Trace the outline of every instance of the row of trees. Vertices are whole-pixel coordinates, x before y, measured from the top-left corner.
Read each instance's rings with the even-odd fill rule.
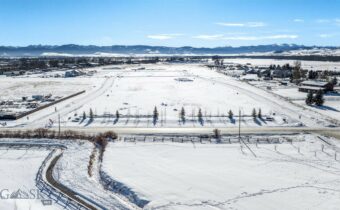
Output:
[[[262,111],[260,108],[257,113],[255,107],[252,111],[252,116],[255,120],[257,118],[262,119]]]
[[[16,138],[37,139],[43,138],[56,139],[67,139],[72,140],[77,139],[84,140],[88,140],[101,146],[103,146],[105,142],[102,142],[106,139],[107,140],[113,140],[117,139],[117,134],[111,131],[109,131],[95,135],[88,134],[71,130],[65,130],[60,132],[53,130],[42,128],[37,128],[39,129],[32,130],[28,130],[22,131],[18,130],[16,131],[12,131],[8,130],[0,131],[0,138]]]
[[[314,71],[312,70],[308,71],[308,73],[307,78],[311,80],[319,79],[322,80],[330,82],[334,85],[336,85],[338,81],[337,80],[336,75],[332,75],[332,74],[328,72],[330,71]]]
[[[152,114],[153,122],[154,125],[156,125],[159,119],[159,113],[157,107],[155,106]],[[185,107],[182,107],[179,113],[179,120],[184,124],[186,121],[186,112],[184,108]],[[254,119],[258,118],[262,119],[262,112],[260,108],[257,112],[255,108],[252,110],[252,114],[251,114]],[[197,115],[198,120],[203,126],[204,122],[204,117],[201,108],[199,108]],[[90,107],[89,114],[89,120],[91,123],[94,119],[94,115],[92,110]],[[231,120],[235,119],[234,118],[234,114],[231,109],[228,112],[228,118]],[[118,110],[117,110],[115,114],[115,118],[116,118],[115,122],[119,122],[118,121],[121,115]],[[88,118],[86,113],[85,111],[83,112],[82,121],[83,121],[87,119]]]
[[[94,120],[94,116],[92,108],[90,108],[89,113],[89,121],[93,121]],[[120,117],[121,116],[118,110],[117,110],[115,114],[115,115],[117,122]],[[86,120],[87,119],[87,115],[85,111],[84,110],[82,117],[82,121]]]

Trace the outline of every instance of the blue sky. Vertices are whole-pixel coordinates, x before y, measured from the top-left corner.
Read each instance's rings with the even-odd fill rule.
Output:
[[[221,46],[242,46],[247,45],[291,43],[310,45],[340,46],[340,0],[0,0],[0,45],[24,46],[34,44],[46,44],[57,45],[61,44],[106,45],[113,45],[117,44],[126,45],[144,44],[149,45],[210,47]]]

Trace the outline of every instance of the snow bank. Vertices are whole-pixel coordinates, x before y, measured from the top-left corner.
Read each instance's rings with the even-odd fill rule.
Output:
[[[100,177],[102,185],[106,188],[105,189],[118,193],[128,198],[129,201],[136,204],[138,206],[142,208],[150,202],[146,200],[141,198],[134,192],[128,187],[126,186],[122,183],[118,181],[114,180],[108,175],[104,172],[105,171],[100,170]]]

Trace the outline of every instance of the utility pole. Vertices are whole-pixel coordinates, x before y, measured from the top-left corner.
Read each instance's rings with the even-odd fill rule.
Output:
[[[239,108],[239,142],[241,139],[241,111]]]
[[[167,122],[167,116],[166,107],[164,107],[164,117],[165,125]]]
[[[58,134],[60,139],[61,133],[61,129],[60,118],[60,114],[58,114]]]

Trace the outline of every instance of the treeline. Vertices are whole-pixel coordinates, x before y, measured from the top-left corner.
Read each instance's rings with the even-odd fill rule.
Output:
[[[262,56],[219,56],[222,58],[241,58],[260,59],[271,59],[290,60],[296,60],[315,61],[320,61],[339,62],[340,60],[340,56],[336,56],[320,55],[293,55],[289,56],[285,55],[266,55]]]
[[[54,130],[51,130],[43,128],[37,128],[39,129],[20,131],[22,130],[11,131],[13,130],[5,130],[0,132],[0,138],[9,138],[32,139],[40,139],[44,138],[51,139],[74,140],[86,140],[97,143],[97,144],[101,145],[105,145],[105,140],[113,140],[117,139],[117,135],[114,131],[109,131],[95,135],[90,135],[83,132],[79,132],[71,130],[65,130],[60,132],[60,133]]]

